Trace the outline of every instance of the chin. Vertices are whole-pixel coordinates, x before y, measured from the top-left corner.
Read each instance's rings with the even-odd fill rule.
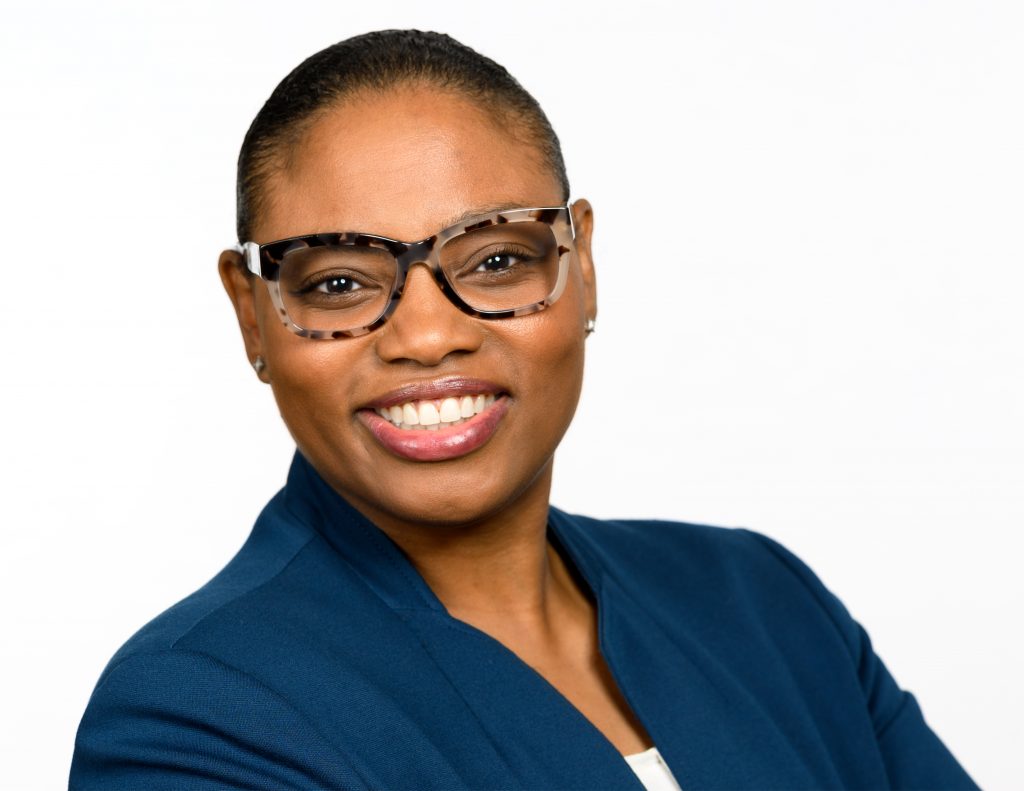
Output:
[[[467,480],[461,476],[430,476],[429,488],[425,491],[415,487],[404,487],[401,494],[390,488],[373,505],[393,518],[403,522],[438,528],[455,528],[474,525],[492,518],[504,511],[512,504],[522,499],[537,481],[537,476],[519,486],[509,487],[510,476],[496,472],[485,481]]]

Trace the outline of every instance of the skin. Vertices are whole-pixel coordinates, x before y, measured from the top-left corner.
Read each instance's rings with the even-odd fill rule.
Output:
[[[414,266],[398,309],[384,326],[363,337],[315,342],[292,333],[277,318],[264,282],[243,272],[236,254],[226,250],[219,260],[221,278],[235,308],[250,362],[260,355],[267,364],[260,377],[272,387],[282,416],[302,453],[337,492],[371,520],[403,550],[451,615],[498,639],[557,688],[623,755],[643,751],[652,743],[622,697],[598,649],[595,607],[588,591],[545,538],[554,452],[575,412],[582,380],[586,318],[596,316],[596,288],[591,254],[592,210],[582,199],[573,205],[577,236],[567,289],[553,307],[529,316],[489,322],[463,314],[447,301],[424,266]],[[462,96],[425,86],[405,86],[380,94],[353,96],[319,116],[266,182],[266,208],[254,223],[253,240],[262,243],[310,232],[360,230],[405,240],[424,239],[465,214],[512,206],[551,206],[563,203],[559,183],[525,136]],[[488,380],[509,394],[509,407],[495,434],[480,448],[455,460],[412,462],[384,449],[355,414],[363,406],[398,387],[453,375]]]

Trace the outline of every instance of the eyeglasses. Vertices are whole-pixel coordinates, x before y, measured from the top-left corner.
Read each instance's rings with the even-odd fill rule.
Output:
[[[564,291],[575,236],[570,205],[558,207],[516,208],[467,218],[419,242],[406,242],[359,232],[322,233],[293,237],[260,245],[250,241],[234,248],[244,256],[246,269],[264,279],[282,323],[298,335],[315,339],[356,337],[382,326],[395,311],[412,265],[428,265],[440,290],[461,312],[483,319],[498,319],[537,313],[554,303]]]

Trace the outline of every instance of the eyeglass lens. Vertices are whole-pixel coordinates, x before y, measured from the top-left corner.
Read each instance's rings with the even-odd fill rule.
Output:
[[[386,310],[398,273],[398,261],[385,246],[363,238],[361,245],[349,242],[319,247],[298,246],[283,253],[280,270],[281,296],[287,313],[294,323],[309,330],[333,331],[353,329],[370,325]],[[550,225],[536,221],[520,221],[488,226],[468,231],[446,241],[438,252],[439,263],[445,277],[457,295],[472,308],[479,311],[512,311],[545,300],[555,287],[559,270],[559,247]]]

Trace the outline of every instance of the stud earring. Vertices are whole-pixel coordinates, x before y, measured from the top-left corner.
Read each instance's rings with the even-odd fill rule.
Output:
[[[252,366],[258,376],[262,374],[266,367],[266,364],[264,360],[261,355],[257,355],[253,361]]]
[[[585,334],[588,336],[594,332],[596,323],[594,318],[587,318],[585,325]]]

